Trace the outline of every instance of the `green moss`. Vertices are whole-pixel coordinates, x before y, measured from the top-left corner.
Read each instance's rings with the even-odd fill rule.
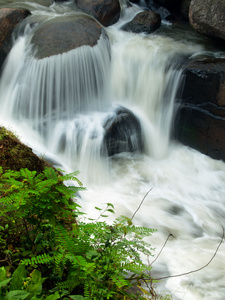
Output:
[[[17,171],[23,168],[27,168],[32,171],[35,170],[39,173],[43,171],[48,164],[43,160],[33,153],[31,148],[27,146],[20,142],[18,138],[10,131],[3,127],[0,127],[0,164],[4,171],[9,169]]]

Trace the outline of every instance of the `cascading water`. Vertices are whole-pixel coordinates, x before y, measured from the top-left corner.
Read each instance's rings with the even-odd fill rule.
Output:
[[[9,55],[0,79],[0,90],[1,122],[12,127],[18,132],[22,139],[40,154],[53,160],[67,171],[81,170],[81,179],[89,190],[82,193],[80,201],[84,211],[93,218],[97,217],[94,206],[100,206],[107,201],[114,204],[118,215],[132,216],[146,192],[152,188],[134,219],[135,224],[156,228],[158,232],[152,236],[150,242],[156,249],[156,256],[170,232],[175,238],[170,239],[162,253],[153,266],[155,277],[178,274],[197,269],[207,263],[213,254],[220,240],[221,228],[224,224],[225,206],[225,166],[223,162],[213,160],[193,150],[170,141],[170,136],[175,100],[182,82],[182,73],[176,66],[177,58],[204,50],[201,46],[191,43],[179,42],[174,39],[160,35],[139,35],[119,31],[119,23],[107,29],[109,40],[100,39],[97,45],[92,48],[84,46],[66,53],[39,60],[34,57],[29,42],[33,29],[28,26],[23,36],[18,37]],[[161,283],[159,292],[172,294],[174,299],[201,300],[222,300],[225,294],[224,275],[224,252],[225,248],[223,243],[212,263],[202,271],[181,277],[171,278]],[[108,158],[104,139],[107,120],[114,118],[119,106],[132,112],[140,124],[143,138],[143,153],[134,153],[124,152]],[[52,18],[59,13],[72,15],[68,5],[65,9],[55,4],[44,9],[41,2],[36,7],[27,0],[26,4],[34,9],[35,18],[43,19],[50,13]]]

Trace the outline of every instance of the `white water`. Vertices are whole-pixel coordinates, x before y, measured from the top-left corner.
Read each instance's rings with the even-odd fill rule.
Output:
[[[80,170],[82,180],[87,187],[87,191],[81,194],[80,204],[90,217],[95,218],[99,213],[93,209],[95,205],[104,207],[104,203],[110,202],[115,205],[117,215],[132,216],[147,191],[152,188],[134,219],[135,224],[151,227],[159,230],[150,239],[157,256],[169,233],[173,234],[159,258],[154,264],[155,277],[178,274],[196,269],[206,264],[213,254],[220,240],[225,213],[225,163],[211,159],[195,151],[169,140],[173,110],[173,104],[182,76],[181,72],[176,70],[173,65],[175,58],[181,54],[191,55],[203,50],[201,46],[177,41],[171,38],[154,35],[136,35],[119,31],[116,26],[109,29],[111,53],[111,62],[108,53],[108,45],[102,41],[92,50],[87,47],[61,55],[39,61],[29,56],[29,35],[18,40],[11,52],[0,80],[0,116],[2,123],[8,124],[30,145],[40,154],[53,160],[67,171]],[[175,299],[198,300],[223,300],[225,293],[225,247],[223,243],[211,264],[202,271],[181,277],[164,280],[159,285],[159,292],[172,294]],[[122,153],[109,159],[101,155],[101,143],[104,133],[103,122],[113,114],[113,110],[116,105],[121,105],[133,111],[141,122],[145,143],[145,154]],[[86,89],[79,90],[80,72]],[[58,84],[54,85],[53,77]],[[61,102],[62,96],[66,102]],[[90,66],[94,61],[95,67]],[[75,104],[74,99],[80,100]]]

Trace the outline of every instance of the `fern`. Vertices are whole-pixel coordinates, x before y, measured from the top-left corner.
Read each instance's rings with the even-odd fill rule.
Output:
[[[52,262],[53,258],[54,257],[52,257],[48,254],[44,253],[44,254],[39,255],[35,257],[34,255],[31,259],[27,259],[21,260],[21,264],[26,265],[32,265],[43,264],[47,264],[51,262]]]
[[[21,237],[21,245],[19,251],[24,257],[21,261],[21,266],[26,267],[35,279],[37,287],[41,290],[43,281],[40,274],[46,279],[45,295],[53,296],[73,294],[70,298],[75,299],[82,295],[82,299],[94,300],[117,299],[135,299],[135,295],[131,294],[127,298],[127,289],[133,285],[137,285],[145,274],[150,274],[151,266],[144,264],[141,259],[141,255],[151,256],[154,249],[143,239],[152,235],[154,230],[143,227],[134,226],[131,219],[124,216],[118,218],[109,226],[106,221],[101,222],[97,221],[110,213],[114,213],[114,206],[107,202],[105,209],[95,207],[100,213],[98,218],[89,223],[75,221],[75,217],[80,214],[80,206],[72,201],[77,192],[85,189],[77,178],[78,172],[63,175],[51,168],[46,168],[43,173],[38,174],[34,171],[23,169],[17,172],[8,171],[4,173],[0,169],[0,188],[2,209],[0,216],[4,216],[4,222],[1,227],[0,236],[7,231],[8,239],[4,246],[2,253],[6,250],[6,246],[16,237]],[[67,180],[74,180],[78,186],[67,187],[62,183]],[[15,262],[19,259],[15,256]],[[28,279],[27,284],[30,284]]]

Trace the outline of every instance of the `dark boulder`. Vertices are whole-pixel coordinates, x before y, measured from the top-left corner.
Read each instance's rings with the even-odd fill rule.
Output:
[[[0,70],[2,66],[6,57],[11,49],[12,45],[12,40],[11,36],[13,31],[18,24],[30,14],[30,12],[26,10],[20,9],[7,8],[4,8],[0,9]]]
[[[225,59],[206,59],[197,61],[189,62],[186,66],[184,72],[186,78],[180,103],[178,109],[175,122],[175,136],[180,142],[214,158],[225,160]]]
[[[129,110],[120,106],[116,110],[113,116],[108,119],[107,120],[104,125],[105,132],[104,141],[107,151],[108,155],[111,156],[118,153],[125,152],[136,152],[143,151],[143,140],[141,126],[137,117]]]
[[[205,103],[211,103],[217,106],[225,107],[225,59],[210,58],[206,58],[188,62],[184,67],[185,83],[182,96],[182,101],[189,104],[201,105]]]
[[[120,4],[118,0],[75,0],[75,2],[78,8],[89,14],[97,19],[102,25],[107,26],[111,25],[117,22],[120,17]]]
[[[190,23],[193,28],[200,33],[209,37],[219,38],[225,40],[225,0],[192,0],[190,6],[189,13],[189,17]]]
[[[35,32],[31,42],[33,44],[36,57],[40,59],[42,58],[64,53],[77,48],[84,45],[88,45],[92,47],[96,45],[101,35],[104,34],[106,37],[106,32],[97,22],[92,19],[88,17],[82,16],[74,16],[71,18],[65,17],[58,17],[51,20],[45,22],[38,27]]]
[[[137,33],[145,32],[147,33],[151,33],[153,32],[160,27],[161,23],[161,18],[159,14],[155,12],[151,11],[143,11],[145,12],[138,13],[131,21],[127,23],[121,28],[122,30]]]
[[[201,108],[197,106],[185,104],[180,104],[179,111],[176,120],[176,137],[180,142],[209,156],[215,159],[221,159],[225,161],[225,110],[216,108],[209,105]]]

